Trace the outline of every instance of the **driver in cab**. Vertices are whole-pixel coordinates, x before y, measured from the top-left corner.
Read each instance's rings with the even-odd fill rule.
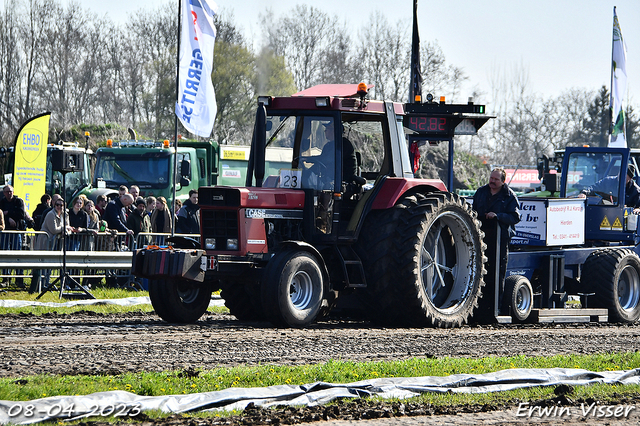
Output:
[[[585,198],[589,195],[597,194],[598,195],[603,196],[603,200],[608,201],[612,204],[616,201],[618,190],[618,176],[608,176],[595,183],[591,186],[582,190],[578,197],[579,198]],[[626,175],[625,194],[625,206],[635,208],[634,213],[640,213],[640,188],[633,178],[635,174],[635,167],[633,164],[629,164]]]

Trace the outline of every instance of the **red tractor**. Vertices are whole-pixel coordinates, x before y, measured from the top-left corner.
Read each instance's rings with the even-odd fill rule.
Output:
[[[442,180],[414,179],[409,146],[419,141],[451,140],[457,125],[466,119],[478,128],[489,118],[464,113],[484,113],[484,106],[471,104],[457,105],[433,102],[408,104],[367,100],[365,85],[322,85],[289,97],[259,98],[246,183],[244,187],[200,187],[201,240],[198,244],[175,238],[171,249],[143,249],[134,256],[134,273],[151,278],[149,292],[155,311],[168,322],[195,322],[207,309],[212,291],[218,289],[231,313],[241,320],[267,320],[278,326],[305,327],[335,308],[364,311],[371,320],[386,325],[456,327],[470,320],[482,290],[485,257],[480,227],[470,206],[460,197],[447,191]],[[291,164],[276,175],[265,176],[265,157],[274,157]]]

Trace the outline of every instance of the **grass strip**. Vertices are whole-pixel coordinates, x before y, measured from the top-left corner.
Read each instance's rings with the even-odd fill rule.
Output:
[[[321,364],[300,366],[285,366],[265,365],[178,371],[127,373],[114,376],[68,376],[46,375],[0,379],[0,400],[26,401],[48,396],[69,395],[84,395],[96,392],[119,390],[124,390],[140,395],[155,396],[216,391],[234,387],[261,387],[283,384],[304,384],[319,381],[335,383],[346,383],[367,379],[390,377],[446,376],[460,373],[479,374],[514,368],[580,368],[592,371],[628,370],[640,367],[640,352],[627,352],[616,354],[581,355],[569,355],[545,357],[517,356],[513,357],[491,357],[476,359],[454,358],[429,359],[415,358],[400,361],[360,363],[336,360]],[[481,400],[493,400],[493,395],[428,395],[427,400],[449,403],[470,398]],[[525,390],[502,392],[512,398],[524,398],[528,400],[533,395],[543,392],[539,387]],[[602,386],[602,388],[619,392],[622,386]],[[630,386],[630,392],[639,395],[640,387]],[[591,386],[589,392],[599,387]]]

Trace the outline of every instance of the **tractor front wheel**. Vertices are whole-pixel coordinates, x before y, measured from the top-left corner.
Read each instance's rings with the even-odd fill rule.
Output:
[[[149,296],[155,311],[161,318],[168,322],[175,323],[192,323],[198,320],[206,311],[210,303],[212,291],[208,285],[185,280],[159,279],[161,280],[151,280],[149,284]]]
[[[319,314],[324,294],[324,286],[322,270],[315,256],[305,251],[286,250],[275,255],[270,261],[265,271],[262,287],[262,301],[264,313],[269,321],[278,326],[291,327],[304,327],[315,321]]]

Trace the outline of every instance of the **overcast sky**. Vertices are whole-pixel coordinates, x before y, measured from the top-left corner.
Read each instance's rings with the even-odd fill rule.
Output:
[[[640,0],[539,0],[535,1],[479,0],[419,0],[418,7],[420,32],[422,41],[437,40],[443,51],[448,63],[462,68],[471,81],[467,90],[477,87],[486,93],[490,93],[490,80],[499,73],[513,73],[514,68],[528,70],[530,90],[544,96],[554,96],[571,87],[597,89],[603,85],[610,86],[613,7],[617,5],[617,12],[627,49],[628,93],[634,106],[640,102]],[[235,23],[243,27],[246,37],[258,45],[260,36],[259,17],[269,6],[278,17],[291,10],[296,4],[305,3],[348,21],[354,28],[360,27],[375,10],[382,11],[392,25],[401,19],[410,29],[412,16],[412,0],[327,0],[319,1],[297,0],[218,0],[218,5],[222,11],[232,11]],[[154,9],[165,0],[81,0],[81,4],[101,15],[106,14],[117,22],[125,22],[128,16],[141,9]]]

